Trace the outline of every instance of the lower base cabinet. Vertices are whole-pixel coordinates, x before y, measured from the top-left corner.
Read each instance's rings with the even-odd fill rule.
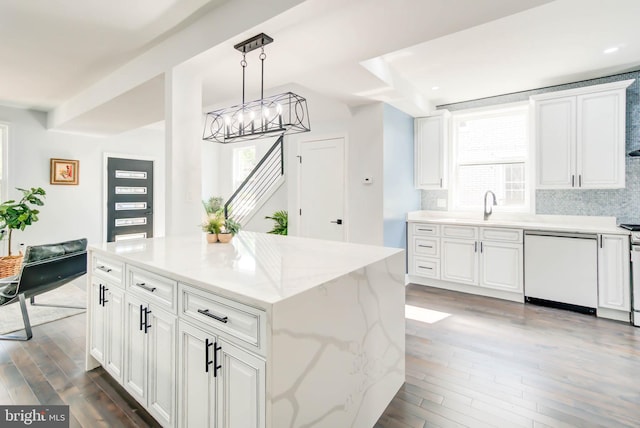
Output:
[[[166,312],[137,297],[126,295],[126,309],[125,352],[126,357],[124,386],[133,397],[146,407],[150,414],[164,426],[174,426],[176,411],[175,395],[176,391],[175,378],[176,345],[175,341],[176,333],[176,316]]]
[[[265,380],[265,361],[228,342],[212,331],[207,331],[180,320],[179,325],[179,380],[178,397],[180,412],[178,427],[212,427],[225,428],[232,427],[255,428],[264,428],[266,415],[264,406],[266,389]]]
[[[480,262],[480,286],[492,288],[506,291],[523,292],[523,243],[518,244],[488,241],[482,241],[480,245],[481,251]]]

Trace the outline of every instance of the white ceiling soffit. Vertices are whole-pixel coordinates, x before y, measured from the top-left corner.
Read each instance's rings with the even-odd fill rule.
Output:
[[[551,3],[384,55],[365,61],[363,65],[384,81],[389,81],[380,70],[386,70],[389,75],[402,81],[411,82],[416,91],[436,105],[458,102],[589,79],[637,69],[640,65],[640,0],[618,0],[614,2],[603,0],[559,0]],[[414,105],[406,109],[415,115],[427,113]],[[608,48],[617,48],[616,52],[604,53]]]
[[[408,79],[398,87],[389,85],[365,70],[360,62],[427,41],[432,40],[544,4],[551,0],[307,0],[302,4],[242,34],[224,46],[216,47],[216,55],[207,66],[208,70],[204,77],[204,105],[211,109],[223,105],[231,98],[240,103],[241,85],[241,56],[232,45],[262,31],[274,38],[274,43],[265,47],[267,58],[265,62],[265,87],[272,87],[294,82],[352,105],[369,103],[373,100],[390,101],[411,91],[413,83]],[[247,54],[247,100],[259,98],[260,66],[257,51]]]
[[[97,136],[114,135],[153,124],[164,117],[164,73],[126,92],[99,106],[80,115],[72,121],[58,126],[56,130]]]
[[[190,16],[204,7],[221,1],[197,0],[47,0],[43,1],[3,0],[0,4],[0,55],[2,62],[0,69],[0,103],[42,110],[48,110],[70,98],[140,53],[181,23],[188,23]]]

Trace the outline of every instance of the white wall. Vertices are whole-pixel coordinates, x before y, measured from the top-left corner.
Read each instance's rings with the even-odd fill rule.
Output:
[[[358,243],[378,245],[383,245],[383,103],[378,103],[354,109],[349,131],[348,162],[348,177],[349,213],[348,217],[349,241]],[[372,177],[372,184],[362,184],[363,177]]]
[[[0,121],[9,124],[9,152],[8,185],[11,197],[21,196],[14,187],[43,187],[47,194],[45,204],[41,209],[40,220],[23,231],[14,231],[14,242],[28,245],[49,243],[83,237],[89,238],[89,242],[102,242],[103,180],[103,154],[107,152],[126,156],[127,154],[152,157],[158,160],[156,165],[156,176],[161,179],[165,176],[164,165],[164,131],[141,129],[114,137],[103,138],[53,132],[46,129],[46,113],[0,106]],[[49,185],[49,158],[76,159],[80,161],[79,176],[79,186]],[[162,179],[156,189],[156,203],[164,206]],[[164,225],[164,216],[156,209],[156,227]]]

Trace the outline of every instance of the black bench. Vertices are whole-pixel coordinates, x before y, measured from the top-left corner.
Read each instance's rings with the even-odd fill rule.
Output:
[[[27,247],[20,273],[16,276],[0,279],[0,307],[11,303],[20,302],[25,332],[24,336],[14,334],[0,336],[0,339],[19,340],[28,340],[32,337],[32,333],[26,305],[26,298],[31,299],[31,304],[36,306],[35,296],[57,288],[85,274],[87,270],[87,255],[86,251],[87,243],[86,238],[58,243]],[[59,305],[40,305],[44,306],[57,306]],[[73,306],[58,306],[61,307],[71,307]]]

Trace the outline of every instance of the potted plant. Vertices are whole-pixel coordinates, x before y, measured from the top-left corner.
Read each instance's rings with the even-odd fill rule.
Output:
[[[223,209],[224,201],[222,197],[217,197],[213,196],[215,197],[211,197],[206,201],[202,201],[203,206],[207,215],[212,215]]]
[[[16,229],[24,230],[28,226],[38,221],[38,217],[39,211],[36,207],[44,205],[44,198],[46,193],[41,187],[35,188],[26,189],[16,188],[24,194],[19,201],[12,200],[8,200],[0,204],[0,229],[8,229],[8,255],[4,257],[0,257],[0,278],[17,274],[20,268],[23,255],[12,256],[12,232]]]
[[[240,231],[241,225],[237,222],[230,218],[229,218],[224,221],[224,225],[222,231],[218,233],[218,238],[221,243],[226,243],[230,242],[233,237]]]
[[[285,210],[276,211],[272,216],[266,216],[265,219],[270,219],[275,221],[275,224],[272,230],[267,233],[271,233],[269,234],[288,235],[288,212]]]
[[[224,217],[221,210],[207,215],[205,220],[201,226],[202,230],[207,233],[206,237],[208,243],[214,243],[218,241],[218,235],[224,225]]]

